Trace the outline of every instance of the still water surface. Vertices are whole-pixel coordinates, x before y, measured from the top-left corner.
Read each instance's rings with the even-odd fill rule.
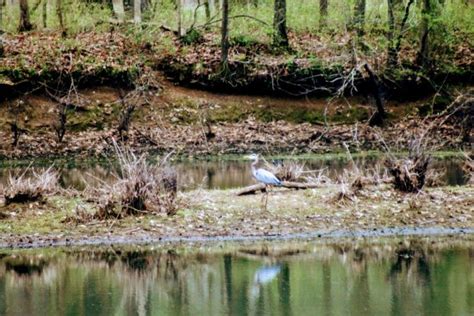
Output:
[[[178,185],[181,190],[187,190],[199,187],[206,189],[226,189],[246,186],[256,182],[251,175],[250,161],[234,160],[207,161],[195,160],[174,163],[178,176]],[[56,168],[60,170],[60,184],[66,188],[84,189],[86,183],[93,186],[97,185],[102,181],[114,181],[113,171],[115,167],[109,163],[89,163],[85,162],[62,165],[56,164]],[[442,181],[449,185],[464,185],[468,180],[462,168],[463,160],[458,158],[436,159],[429,166],[440,173]],[[299,163],[304,164],[306,170],[321,170],[334,180],[343,173],[344,169],[351,167],[351,162],[344,158],[338,158],[329,159],[299,159]],[[361,170],[373,170],[378,164],[383,170],[383,162],[381,158],[373,157],[355,157],[355,162]],[[5,164],[0,170],[0,183],[6,183],[10,173],[21,173],[27,167],[13,168]],[[282,163],[281,160],[274,163]]]
[[[385,240],[374,242],[348,240],[334,244],[320,241],[288,242],[274,242],[229,246],[221,245],[210,247],[197,244],[185,246],[128,246],[121,248],[48,249],[23,251],[0,251],[0,315],[474,315],[474,240],[455,240],[445,241],[428,239],[423,241],[419,239]]]

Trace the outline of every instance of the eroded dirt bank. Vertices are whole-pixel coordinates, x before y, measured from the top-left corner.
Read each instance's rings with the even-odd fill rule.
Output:
[[[426,132],[429,147],[441,150],[468,148],[472,142],[472,129],[467,121],[457,114],[450,116],[422,116],[436,109],[440,98],[436,96],[410,103],[387,102],[386,108],[389,117],[383,129],[370,127],[367,122],[375,110],[369,99],[358,97],[347,99],[294,99],[216,94],[176,87],[168,83],[164,90],[133,101],[136,106],[131,115],[128,131],[118,131],[125,110],[120,100],[119,89],[104,87],[80,91],[77,101],[66,110],[65,136],[60,142],[57,135],[58,115],[58,103],[45,95],[32,95],[0,103],[0,108],[4,114],[0,119],[0,158],[19,158],[65,156],[100,156],[110,152],[112,139],[119,140],[138,151],[165,152],[195,156],[205,154],[239,154],[253,151],[267,154],[284,153],[319,153],[343,151],[345,142],[352,151],[365,150],[381,150],[383,140],[390,147],[402,149],[415,137]]]

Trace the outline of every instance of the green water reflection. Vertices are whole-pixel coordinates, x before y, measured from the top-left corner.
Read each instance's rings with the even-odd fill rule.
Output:
[[[451,242],[403,240],[371,243],[350,241],[334,244],[320,243],[309,241],[302,243],[272,243],[237,246],[218,251],[199,246],[188,248],[169,246],[156,249],[139,247],[68,250],[64,249],[6,252],[0,255],[0,315],[474,315],[474,256],[473,241]]]

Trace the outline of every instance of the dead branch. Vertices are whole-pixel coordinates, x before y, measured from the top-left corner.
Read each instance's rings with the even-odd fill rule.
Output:
[[[299,190],[302,189],[308,189],[319,188],[322,186],[321,185],[313,183],[292,182],[286,181],[282,181],[281,186],[282,187],[286,188]],[[239,191],[238,191],[236,195],[239,196],[255,194],[259,191],[265,192],[264,191],[266,186],[263,184],[256,184],[244,188]]]

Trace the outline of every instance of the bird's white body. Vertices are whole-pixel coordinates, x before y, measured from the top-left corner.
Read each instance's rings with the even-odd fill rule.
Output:
[[[257,165],[259,160],[258,155],[253,154],[248,157],[253,160],[252,165],[251,163],[252,173],[253,177],[258,181],[266,185],[273,185],[280,186],[281,184],[281,180],[277,178],[274,174],[267,170],[260,168],[256,168],[256,164]]]
[[[254,166],[252,169],[252,173],[255,179],[258,181],[268,185],[281,185],[281,182],[275,175],[268,171],[264,169],[260,168],[256,169]]]

